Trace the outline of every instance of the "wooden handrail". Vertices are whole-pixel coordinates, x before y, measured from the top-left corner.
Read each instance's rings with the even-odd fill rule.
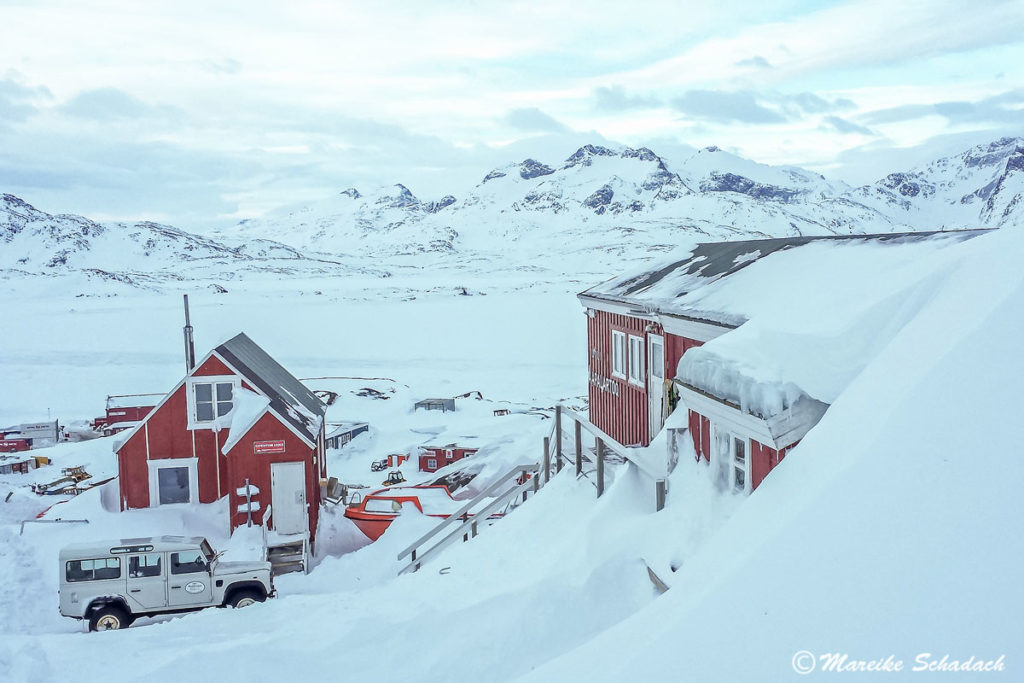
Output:
[[[605,447],[636,466],[647,475],[656,480],[664,478],[668,473],[652,471],[648,465],[637,460],[634,455],[630,453],[630,449],[620,446],[616,440],[588,420],[571,409],[562,406],[561,411],[563,415],[567,415],[574,421],[604,443]]]
[[[534,476],[534,480],[529,480],[498,496],[490,503],[481,510],[476,513],[472,519],[465,520],[460,526],[454,529],[419,557],[414,559],[400,571],[399,575],[418,569],[424,562],[448,545],[451,541],[461,535],[464,536],[472,530],[472,536],[476,535],[475,528],[478,523],[487,521],[487,516],[493,511],[510,500],[514,499],[524,492],[536,486],[535,480],[540,474],[539,470]]]
[[[436,527],[413,543],[397,555],[399,561],[417,549],[449,525],[455,523],[459,518],[467,513],[484,498],[489,497],[496,490],[510,479],[536,467],[536,465],[528,465],[524,466],[518,466],[509,471]]]

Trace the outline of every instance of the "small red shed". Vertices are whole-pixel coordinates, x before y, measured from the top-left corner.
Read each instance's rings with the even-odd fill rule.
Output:
[[[453,443],[445,446],[425,446],[420,448],[419,463],[419,472],[434,472],[444,467],[478,452],[478,448],[461,447]]]
[[[107,397],[105,417],[94,420],[94,427],[102,432],[104,436],[115,434],[132,428],[148,414],[162,398],[163,394],[136,394],[134,395],[111,395]]]
[[[822,417],[829,406],[801,392],[770,408],[749,406],[735,389],[748,379],[736,374],[735,368],[707,367],[714,354],[685,354],[743,325],[746,319],[734,311],[717,310],[706,302],[706,288],[771,255],[819,241],[871,242],[861,253],[869,273],[875,244],[919,244],[934,239],[968,240],[984,231],[940,231],[875,235],[811,236],[699,244],[681,260],[657,265],[641,272],[614,278],[577,295],[587,314],[590,421],[624,446],[648,446],[677,405],[686,410],[685,421],[697,456],[716,468],[722,481],[735,490],[751,492]],[[701,356],[700,366],[687,360]]]
[[[320,503],[320,479],[326,477],[324,420],[325,406],[313,393],[243,333],[210,351],[117,445],[121,509],[211,503],[229,495],[231,530],[248,522],[260,524],[268,506],[272,510],[268,525],[282,535],[306,535],[311,544],[315,539]]]

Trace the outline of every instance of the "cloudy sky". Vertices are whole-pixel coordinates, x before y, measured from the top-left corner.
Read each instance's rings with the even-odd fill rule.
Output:
[[[403,182],[424,199],[474,185],[491,167],[530,156],[554,163],[584,142],[644,144],[670,158],[710,143],[762,162],[798,164],[854,184],[1004,134],[1024,135],[1024,4],[1021,0],[675,1],[362,1],[0,0],[0,192],[16,193],[45,211],[81,213],[97,219],[154,219],[197,230],[253,216],[280,205],[321,198],[342,189]]]

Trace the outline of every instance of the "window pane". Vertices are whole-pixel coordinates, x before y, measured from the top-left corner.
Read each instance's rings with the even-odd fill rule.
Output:
[[[185,503],[189,502],[189,467],[164,467],[158,469],[158,482],[159,504],[166,504]]]
[[[161,570],[161,554],[157,553],[129,557],[129,578],[154,577],[160,576]]]
[[[217,404],[217,413],[218,417],[226,414],[231,411],[232,407],[232,401],[219,401]]]
[[[736,489],[745,489],[745,473],[744,469],[736,467],[735,470],[735,485]]]
[[[217,401],[232,401],[232,393],[233,385],[230,383],[217,383]]]
[[[207,572],[207,564],[201,552],[197,551],[184,551],[177,553],[172,553],[170,557],[170,562],[171,574],[175,575],[204,572]]]
[[[745,463],[745,441],[739,439],[735,439],[735,459],[737,463]]]
[[[213,406],[212,402],[196,402],[196,417],[197,421],[212,421],[214,417],[213,412]]]
[[[194,384],[195,392],[196,401],[205,401],[207,402],[212,401],[212,384]]]
[[[94,559],[69,561],[66,566],[66,581],[71,582],[97,580],[107,580],[120,578],[120,558],[105,558],[103,559]]]
[[[651,344],[651,371],[652,375],[658,378],[662,378],[663,376],[664,359],[663,354],[663,346],[660,344]]]

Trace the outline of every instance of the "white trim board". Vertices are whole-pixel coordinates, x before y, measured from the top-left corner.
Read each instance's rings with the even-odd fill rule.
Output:
[[[680,382],[674,381],[679,392],[680,402],[687,408],[696,412],[730,430],[735,430],[736,435],[745,435],[773,448],[778,448],[770,431],[767,423],[761,418],[745,413],[734,407],[699,392]]]
[[[187,504],[198,504],[200,501],[198,477],[198,456],[189,458],[174,458],[156,459],[147,461],[148,468],[149,492],[150,507],[161,507],[159,500],[159,485],[157,471],[162,468],[179,467],[187,467],[189,471],[189,500]]]

